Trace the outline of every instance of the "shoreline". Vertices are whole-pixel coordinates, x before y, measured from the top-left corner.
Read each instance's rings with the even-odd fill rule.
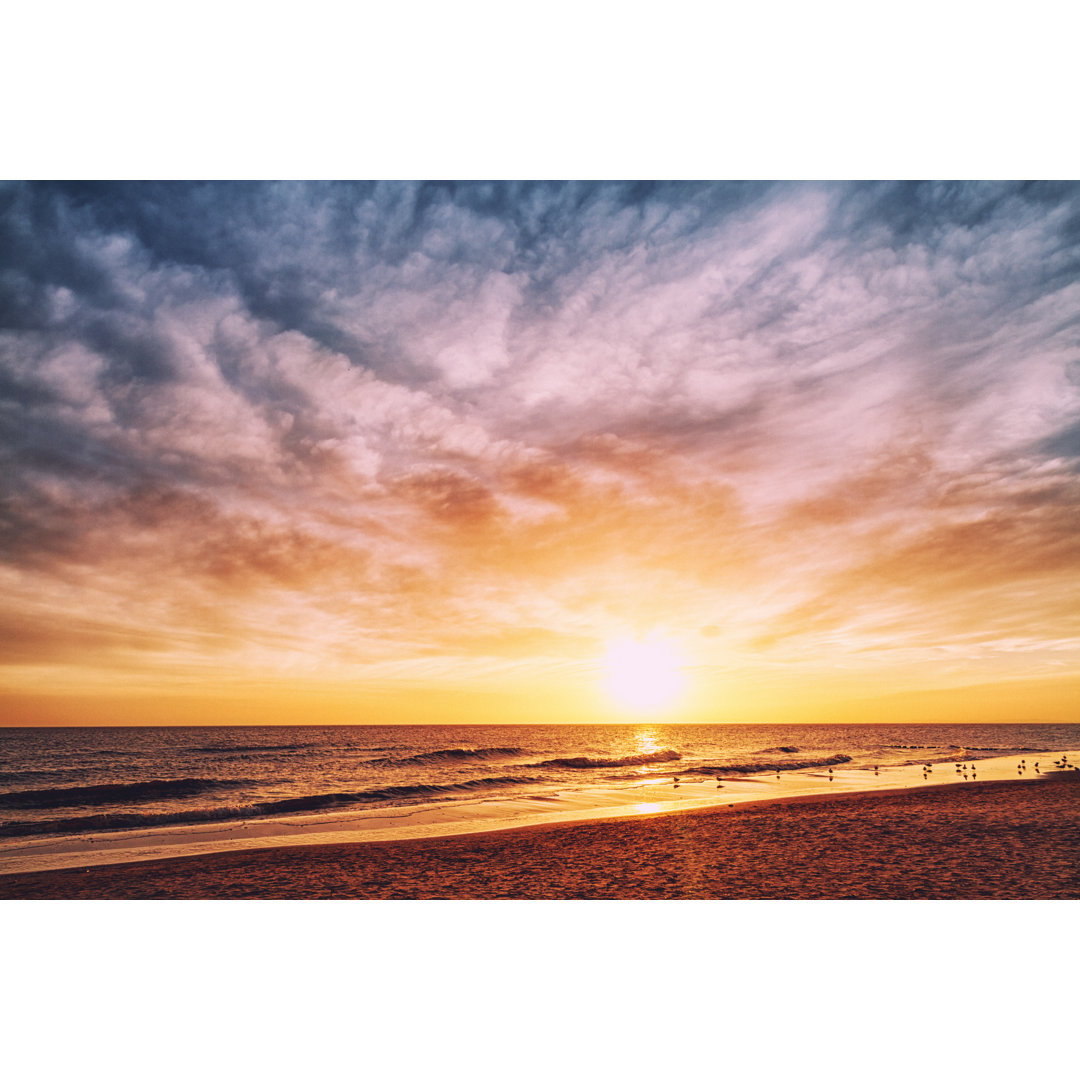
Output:
[[[0,880],[1,899],[497,899],[950,899],[1080,899],[1080,774],[1047,772],[1037,781],[1009,779],[870,791],[836,791],[642,815],[535,823],[451,836],[265,847],[135,862],[4,875]]]
[[[621,788],[585,787],[538,800],[527,798],[491,798],[478,802],[454,802],[185,825],[61,836],[29,837],[0,842],[0,881],[9,874],[116,865],[170,858],[189,858],[216,853],[329,845],[344,842],[357,844],[476,835],[557,823],[644,818],[654,813],[669,814],[820,796],[895,791],[1019,778],[1028,783],[1040,778],[1031,767],[1017,773],[1024,756],[1017,754],[974,761],[980,770],[978,780],[954,771],[959,762],[936,762],[936,772],[926,775],[919,764],[882,767],[879,775],[866,768],[794,771],[771,775],[724,777],[721,787],[708,780],[645,780],[639,785]]]

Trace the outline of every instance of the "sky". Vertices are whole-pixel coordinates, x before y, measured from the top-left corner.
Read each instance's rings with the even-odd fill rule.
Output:
[[[1074,720],[1080,697],[1080,183],[228,183],[10,183],[0,186],[0,712],[8,723],[594,722],[648,720],[708,722]],[[681,690],[668,701],[635,710],[605,688],[605,657],[622,642],[649,643],[677,660]]]

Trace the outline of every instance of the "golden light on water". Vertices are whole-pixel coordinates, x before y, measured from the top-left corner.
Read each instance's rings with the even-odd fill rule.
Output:
[[[634,731],[635,749],[636,754],[652,754],[664,748],[660,739],[657,729],[650,727],[644,727]]]
[[[642,640],[624,638],[610,642],[604,661],[604,686],[615,702],[623,708],[636,712],[655,712],[674,704],[684,689],[686,681],[681,659],[670,641],[653,637]]]

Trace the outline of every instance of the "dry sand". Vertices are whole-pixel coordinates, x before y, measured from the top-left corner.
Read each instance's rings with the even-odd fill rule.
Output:
[[[640,817],[598,820],[429,839],[275,848],[0,877],[0,899],[498,899],[1080,899],[1080,772],[1050,774],[1039,781],[984,781],[903,791],[840,794]]]

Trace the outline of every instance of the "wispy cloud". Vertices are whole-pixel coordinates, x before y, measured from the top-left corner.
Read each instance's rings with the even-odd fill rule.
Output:
[[[6,611],[0,635],[12,679],[37,678],[53,664],[146,669],[350,672],[429,657],[578,659],[618,628],[663,627],[692,641],[703,664],[875,662],[952,647],[980,667],[988,648],[1027,653],[1031,672],[1075,646],[1080,553],[1080,186],[1040,184],[756,185],[751,184],[12,185],[0,189],[0,576]]]

